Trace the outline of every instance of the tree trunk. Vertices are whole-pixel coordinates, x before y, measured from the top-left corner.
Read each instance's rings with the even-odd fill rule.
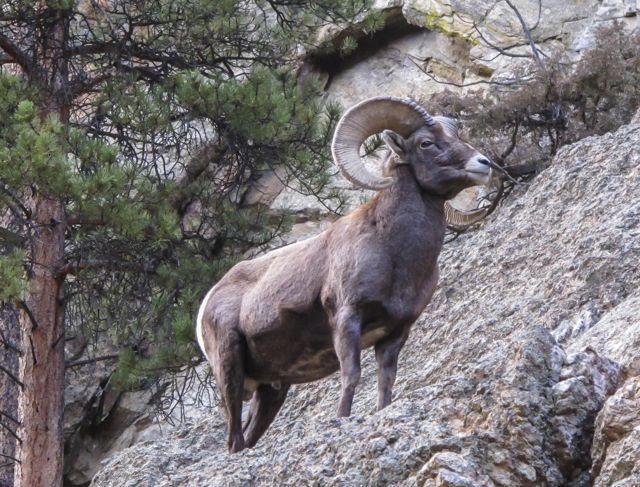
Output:
[[[29,253],[31,268],[25,301],[20,316],[23,353],[20,362],[20,379],[24,386],[19,399],[20,439],[17,450],[18,464],[15,469],[16,487],[56,487],[62,485],[64,440],[63,433],[65,350],[62,296],[62,280],[56,275],[64,260],[65,215],[63,201],[35,188],[29,205],[36,228],[30,242]],[[65,125],[69,119],[69,103],[67,97],[69,90],[68,67],[65,51],[68,35],[69,10],[49,6],[47,1],[39,0],[38,7],[48,15],[36,45],[34,60],[38,79],[34,81],[40,88],[40,117],[43,121],[54,114]]]
[[[18,464],[16,468],[16,487],[46,487],[62,485],[63,465],[64,358],[64,332],[60,296],[62,284],[55,274],[64,257],[64,226],[58,222],[63,222],[63,209],[60,201],[37,194],[34,199],[34,218],[39,230],[34,237],[31,257],[33,264],[24,307],[20,316],[23,354],[20,361],[20,377],[23,387],[19,400],[19,415],[21,423],[19,431],[21,442],[18,446]]]

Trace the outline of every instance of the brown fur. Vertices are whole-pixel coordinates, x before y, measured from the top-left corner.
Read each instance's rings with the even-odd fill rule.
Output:
[[[387,131],[384,138],[403,163],[387,169],[397,178],[394,184],[316,237],[284,247],[257,258],[237,264],[212,289],[202,305],[199,328],[204,349],[214,371],[228,418],[230,451],[237,451],[254,445],[273,420],[284,401],[290,384],[312,382],[340,369],[342,386],[338,415],[349,416],[355,388],[360,376],[360,350],[374,345],[378,364],[378,409],[390,404],[399,351],[407,338],[411,326],[430,301],[438,279],[437,259],[442,246],[445,228],[443,213],[444,201],[464,188],[480,182],[478,173],[468,171],[471,160],[483,160],[477,151],[437,124],[417,130],[408,140]],[[241,422],[242,399],[252,394],[251,411],[243,429]]]

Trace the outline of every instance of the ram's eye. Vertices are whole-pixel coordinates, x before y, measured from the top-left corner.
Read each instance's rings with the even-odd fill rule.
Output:
[[[433,142],[426,140],[422,142],[421,141],[420,147],[423,149],[425,149],[433,145]]]

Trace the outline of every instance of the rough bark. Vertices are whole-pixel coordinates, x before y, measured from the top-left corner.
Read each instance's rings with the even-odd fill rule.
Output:
[[[39,230],[33,241],[32,261],[33,265],[26,298],[20,317],[23,354],[20,361],[20,379],[24,386],[19,399],[19,415],[21,423],[19,435],[22,440],[17,449],[19,462],[15,475],[16,487],[45,487],[61,485],[63,470],[63,420],[64,398],[64,330],[60,303],[61,283],[55,276],[64,254],[64,229],[62,225],[52,223],[63,219],[62,205],[59,201],[43,196],[35,196],[34,213]]]

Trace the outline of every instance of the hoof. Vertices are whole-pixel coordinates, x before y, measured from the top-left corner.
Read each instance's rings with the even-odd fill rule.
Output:
[[[230,453],[236,453],[241,451],[245,449],[245,445],[244,438],[240,436],[231,441],[228,447]]]

